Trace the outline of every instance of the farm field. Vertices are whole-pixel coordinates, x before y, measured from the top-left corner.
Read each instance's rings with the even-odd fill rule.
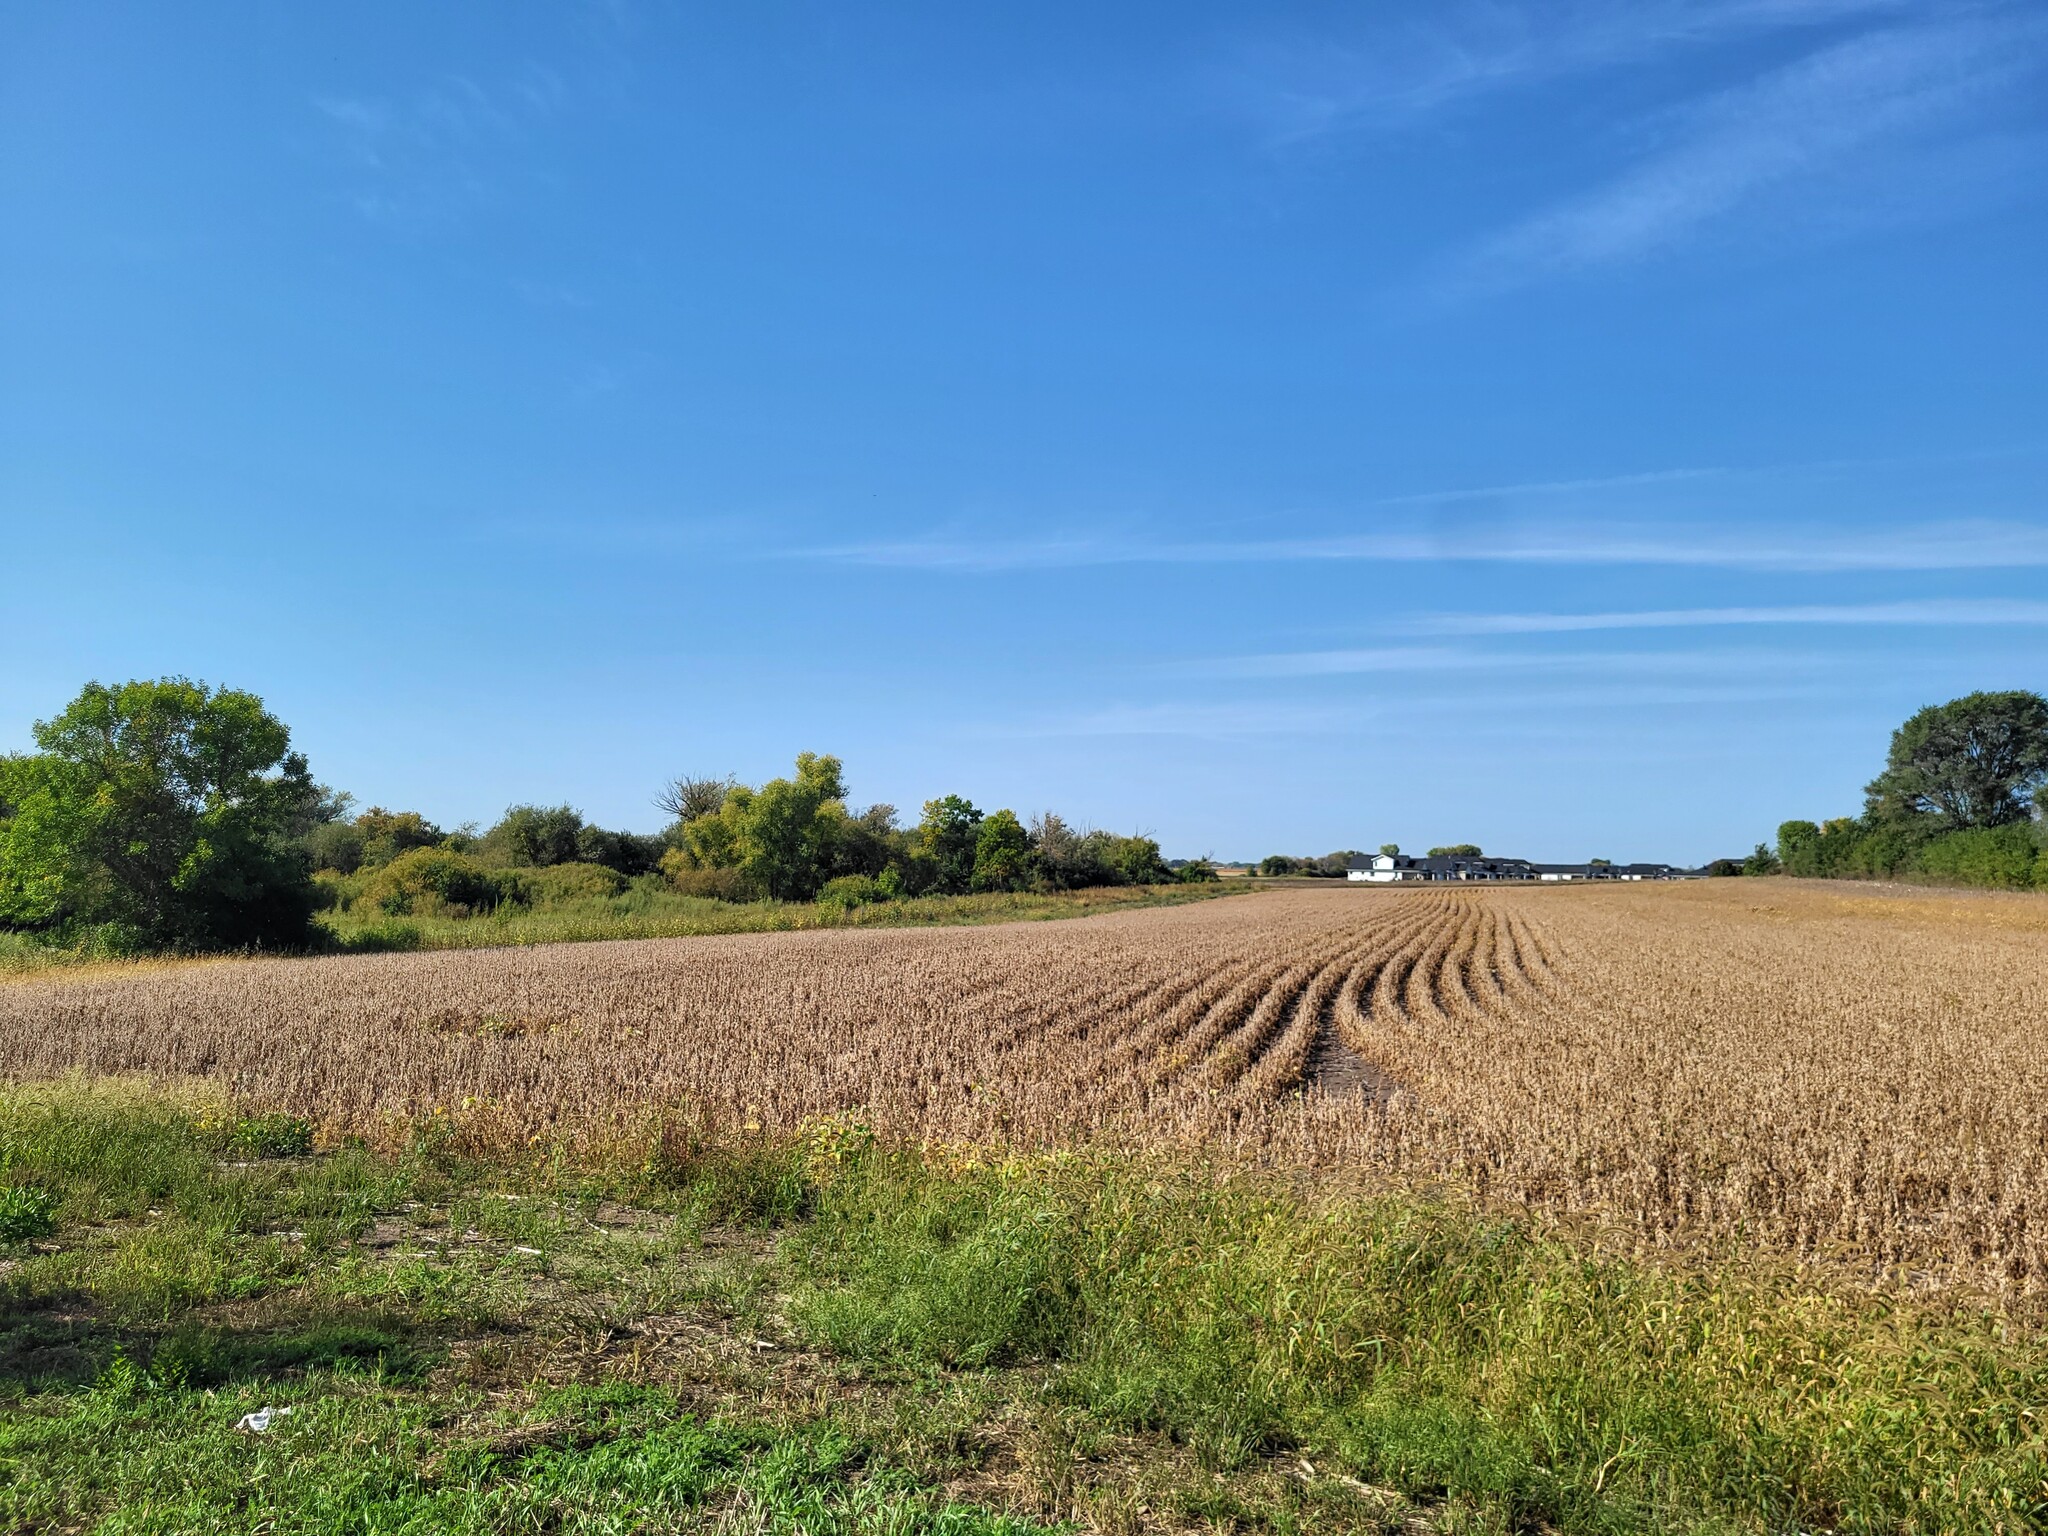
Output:
[[[862,1124],[887,1143],[1032,1149],[1083,1145],[1204,1149],[1235,1161],[1320,1171],[1333,1178],[1448,1178],[1483,1198],[1596,1221],[1610,1241],[1654,1249],[1744,1240],[1931,1290],[1954,1287],[2025,1299],[2048,1287],[2048,903],[2028,897],[1720,880],[1683,886],[1290,890],[1063,923],[933,931],[843,931],[431,954],[226,963],[129,976],[58,978],[0,988],[0,1070],[16,1081],[84,1074],[213,1079],[243,1101],[307,1116],[325,1139],[389,1144],[426,1119],[477,1151],[550,1140],[593,1149],[636,1133],[652,1113],[695,1141],[775,1140],[826,1118]]]
[[[0,1529],[908,1532],[2025,1531],[2048,1521],[2048,1347],[2040,1334],[2045,903],[2037,899],[1736,879],[1675,887],[1306,889],[1004,927],[816,932],[53,973],[0,987],[0,1525]],[[261,1437],[231,1427],[265,1405],[294,1410]]]

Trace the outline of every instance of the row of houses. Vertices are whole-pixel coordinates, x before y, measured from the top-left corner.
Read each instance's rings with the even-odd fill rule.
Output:
[[[1695,873],[1664,864],[1591,862],[1578,864],[1538,863],[1521,859],[1478,856],[1416,857],[1384,853],[1347,860],[1347,879],[1356,882],[1388,883],[1418,881],[1506,881],[1669,880],[1693,877]]]

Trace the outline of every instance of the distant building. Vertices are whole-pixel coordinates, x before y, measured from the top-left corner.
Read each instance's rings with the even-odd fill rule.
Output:
[[[1606,864],[1550,864],[1505,857],[1465,856],[1415,857],[1383,853],[1347,860],[1346,880],[1367,883],[1396,883],[1450,881],[1510,881],[1669,880],[1691,877],[1692,872],[1654,863]]]

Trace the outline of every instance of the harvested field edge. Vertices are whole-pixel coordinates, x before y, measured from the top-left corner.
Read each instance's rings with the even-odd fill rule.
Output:
[[[1951,896],[1847,908],[1831,892],[1774,881],[1672,888],[1287,891],[1061,923],[939,930],[862,930],[216,967],[0,990],[0,1073],[201,1077],[317,1122],[325,1139],[390,1144],[430,1117],[479,1151],[542,1139],[598,1148],[657,1118],[737,1142],[852,1118],[887,1143],[1028,1149],[1079,1145],[1181,1148],[1344,1179],[1444,1180],[1501,1209],[1536,1208],[1638,1253],[1714,1251],[1733,1245],[1908,1291],[1983,1294],[2030,1306],[2047,1294],[2048,1061],[2036,1036],[2048,1009],[2048,948],[2004,903],[1980,929],[1958,928]]]
[[[1658,1270],[1600,1257],[1456,1199],[1329,1195],[1227,1164],[1151,1153],[925,1154],[880,1149],[849,1126],[745,1146],[640,1139],[593,1163],[534,1148],[519,1157],[466,1158],[430,1124],[390,1157],[233,1158],[222,1104],[105,1087],[22,1090],[0,1099],[13,1172],[59,1195],[55,1232],[5,1274],[8,1352],[0,1363],[0,1520],[14,1529],[90,1526],[118,1512],[162,1530],[211,1529],[206,1512],[232,1506],[247,1523],[318,1530],[365,1511],[431,1529],[602,1528],[606,1519],[760,1518],[806,1489],[829,1494],[796,1529],[1013,1531],[1044,1519],[1101,1531],[1909,1530],[2018,1531],[2039,1521],[2048,1463],[2033,1411],[2048,1389],[2048,1347],[1985,1316],[1776,1291],[1745,1267]],[[226,1427],[262,1402],[294,1405],[296,1417],[260,1441]],[[708,1436],[725,1454],[672,1461]]]

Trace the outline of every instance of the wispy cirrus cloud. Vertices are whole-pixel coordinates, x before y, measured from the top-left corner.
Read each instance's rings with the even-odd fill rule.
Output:
[[[310,105],[327,126],[330,145],[354,184],[348,199],[357,212],[372,222],[405,224],[431,219],[485,199],[519,150],[528,146],[534,129],[559,111],[568,95],[560,75],[530,63],[509,78],[488,85],[464,74],[448,74],[404,96],[343,93],[316,95]]]
[[[1310,736],[1361,729],[1370,715],[1355,707],[1225,702],[1166,702],[1139,704],[1116,704],[1076,712],[1010,720],[985,726],[978,734],[1006,737],[1129,737],[1182,736],[1216,739],[1245,737]]]
[[[1486,730],[1486,718],[1574,709],[1745,706],[1764,702],[1841,697],[1840,687],[1762,678],[1751,681],[1671,681],[1585,687],[1484,689],[1401,699],[1398,709],[1386,711],[1353,700],[1331,705],[1277,703],[1260,701],[1120,703],[1068,712],[987,722],[969,729],[974,735],[1010,739],[1180,737],[1211,740],[1312,738],[1339,739],[1370,731],[1381,741],[1418,737],[1417,719],[1428,715],[1456,718],[1462,739]],[[1527,733],[1519,724],[1509,734],[1518,739]]]
[[[1884,603],[1751,606],[1582,613],[1443,614],[1411,621],[1406,627],[1417,633],[1472,636],[1767,625],[2048,627],[2048,602],[2013,599],[1917,599]]]
[[[1893,528],[1796,531],[1754,529],[1563,526],[1552,528],[1417,529],[1293,538],[1179,540],[1131,535],[1024,539],[937,536],[803,547],[787,557],[850,565],[919,570],[988,573],[1126,565],[1170,566],[1334,562],[1459,562],[1543,565],[1662,566],[1786,572],[1922,571],[2048,567],[2048,527],[2011,521],[1974,520]]]
[[[1400,645],[1270,653],[1202,659],[1171,669],[1180,675],[1224,679],[1321,679],[1360,676],[1550,672],[1670,676],[1701,675],[1719,677],[1760,669],[1782,674],[1789,666],[1814,665],[1820,658],[1787,656],[1776,649],[1764,656],[1725,651],[1541,651]]]
[[[1498,290],[1577,270],[1637,260],[1667,249],[1747,210],[1770,212],[1776,225],[1811,216],[1830,176],[1852,173],[1861,161],[1910,155],[1932,198],[1986,152],[2009,162],[2014,141],[1984,131],[2002,101],[2015,97],[2048,64],[2048,17],[2037,11],[2006,7],[1965,10],[1929,23],[1885,27],[1840,41],[1746,83],[1682,106],[1650,126],[1666,146],[1604,186],[1566,199],[1493,237],[1453,264],[1441,287],[1446,295]],[[1835,223],[1855,220],[1859,210],[1844,206],[1831,216]],[[1885,216],[1896,216],[1898,199],[1885,199]]]
[[[1268,125],[1275,142],[1283,145],[1425,120],[1488,96],[1656,58],[1672,51],[1912,11],[1916,0],[1579,0],[1575,3],[1522,5],[1469,1],[1434,5],[1415,15],[1370,14],[1362,29],[1337,38],[1328,35],[1271,37],[1249,47],[1232,73],[1232,95]]]

